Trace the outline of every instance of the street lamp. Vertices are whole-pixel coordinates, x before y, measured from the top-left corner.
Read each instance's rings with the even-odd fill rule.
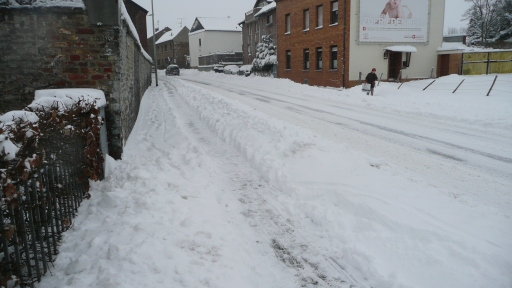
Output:
[[[153,35],[153,52],[154,56],[153,59],[155,67],[155,72],[156,86],[158,86],[158,81],[157,68],[157,64],[156,45],[156,39],[155,30],[154,19],[154,15],[153,0],[151,0],[152,12],[151,16],[152,16]]]

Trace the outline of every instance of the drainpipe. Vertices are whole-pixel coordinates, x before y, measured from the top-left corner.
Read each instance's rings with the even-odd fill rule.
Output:
[[[346,44],[347,36],[346,38],[347,28],[347,24],[346,26],[347,20],[347,14],[346,16],[347,10],[347,0],[344,0],[344,30],[343,53],[343,88],[347,87],[346,86],[346,80],[345,82],[346,72],[345,68],[346,66]]]

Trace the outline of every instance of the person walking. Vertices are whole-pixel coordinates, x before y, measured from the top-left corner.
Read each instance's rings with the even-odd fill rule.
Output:
[[[371,93],[372,97],[374,93],[375,83],[378,79],[377,75],[376,74],[376,68],[373,68],[370,73],[368,73],[365,79],[367,83],[371,85],[371,88],[369,92],[367,92],[367,96],[368,95]]]

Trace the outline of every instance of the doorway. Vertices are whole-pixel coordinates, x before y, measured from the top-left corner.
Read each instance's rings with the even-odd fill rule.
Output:
[[[400,72],[402,68],[402,52],[399,52],[389,51],[388,64],[388,81],[392,82],[393,81],[398,81],[400,76]]]

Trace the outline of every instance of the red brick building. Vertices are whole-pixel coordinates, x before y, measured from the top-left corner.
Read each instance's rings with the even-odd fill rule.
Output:
[[[290,79],[295,82],[321,86],[344,87],[348,86],[348,61],[350,34],[349,26],[350,20],[350,12],[344,13],[350,10],[350,1],[314,0],[295,1],[291,0],[277,0],[277,24],[278,60],[278,77]]]

